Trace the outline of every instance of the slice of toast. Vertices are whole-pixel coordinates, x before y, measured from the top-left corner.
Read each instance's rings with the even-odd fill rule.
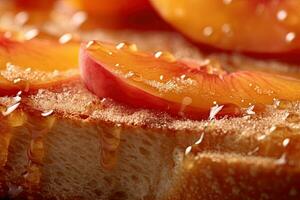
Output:
[[[279,199],[290,198],[289,194],[299,199],[300,192],[299,183],[299,164],[298,137],[300,122],[300,102],[283,102],[279,105],[269,105],[264,113],[229,119],[196,121],[173,118],[164,113],[154,111],[130,108],[108,99],[101,100],[89,93],[79,79],[56,88],[41,89],[35,94],[21,97],[21,102],[13,113],[19,117],[24,115],[25,122],[21,127],[9,128],[14,118],[9,115],[1,117],[2,132],[1,155],[3,162],[0,180],[1,185],[0,189],[1,197],[17,198],[54,199],[209,199],[266,199],[275,197]],[[132,41],[145,50],[169,50],[179,58],[192,58],[202,61],[208,57],[219,61],[230,69],[239,66],[248,66],[266,71],[270,70],[300,76],[292,66],[271,61],[258,61],[237,55],[227,56],[219,54],[211,55],[204,55],[196,48],[174,33],[149,33],[131,32],[107,33],[100,31],[83,35],[86,39],[90,38],[109,41]],[[4,108],[12,105],[13,97],[1,97],[0,102]],[[190,145],[194,146],[186,150]]]

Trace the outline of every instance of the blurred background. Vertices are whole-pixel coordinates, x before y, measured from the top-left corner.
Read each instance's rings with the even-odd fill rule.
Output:
[[[17,17],[23,22],[29,24],[41,24],[46,22],[44,21],[50,21],[58,23],[64,23],[66,27],[73,26],[79,26],[83,29],[88,29],[100,27],[104,28],[115,29],[126,28],[143,29],[147,30],[152,29],[168,29],[168,25],[162,20],[160,18],[157,13],[153,8],[148,0],[79,0],[0,0],[0,10],[2,14],[2,22],[3,20],[3,14],[22,13]]]

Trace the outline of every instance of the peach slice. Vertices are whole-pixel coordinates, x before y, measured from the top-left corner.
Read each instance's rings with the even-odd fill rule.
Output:
[[[296,51],[300,51],[300,5],[298,0],[284,0],[286,1],[270,0],[267,1],[249,0],[238,1],[234,0],[211,0],[207,1],[201,0],[151,0],[153,4],[164,19],[193,40],[200,43],[211,45],[218,48],[229,50],[238,50],[248,52],[253,52],[274,53]]]
[[[100,97],[108,97],[131,106],[136,107],[155,109],[166,111],[174,115],[184,115],[188,117],[199,119],[207,116],[212,106],[217,111],[224,115],[235,115],[240,113],[236,108],[246,108],[252,105],[271,104],[275,99],[296,100],[300,100],[300,80],[273,74],[258,72],[239,71],[232,73],[227,73],[221,69],[210,66],[202,66],[190,61],[177,61],[169,54],[162,52],[158,52],[153,55],[138,51],[135,45],[129,45],[122,43],[115,46],[110,44],[91,41],[81,46],[80,51],[80,66],[82,78],[88,89]]]
[[[34,39],[26,41],[19,41],[10,39],[0,36],[0,95],[14,94],[16,91],[23,90],[23,91],[34,90],[43,87],[50,87],[59,82],[66,81],[79,75],[78,66],[78,57],[79,43],[71,42],[64,44],[60,44],[58,41],[52,40]]]

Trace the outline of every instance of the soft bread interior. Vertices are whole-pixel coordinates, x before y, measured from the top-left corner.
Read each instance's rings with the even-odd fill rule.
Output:
[[[101,131],[113,131],[115,127],[106,127],[103,125],[80,122],[63,119],[58,119],[54,125],[52,130],[43,136],[44,154],[43,163],[37,167],[41,172],[40,183],[38,189],[34,191],[28,191],[28,185],[26,185],[25,176],[28,170],[30,160],[28,156],[28,148],[32,139],[29,132],[26,128],[20,128],[15,132],[10,144],[8,161],[5,169],[6,189],[10,198],[13,197],[27,196],[29,192],[31,197],[50,199],[155,199],[162,175],[166,176],[163,172],[169,173],[174,164],[171,156],[175,145],[175,139],[161,132],[152,132],[139,128],[120,128],[120,143],[116,151],[117,160],[115,165],[110,169],[104,168],[100,163],[102,158],[101,153],[101,142],[100,144]]]

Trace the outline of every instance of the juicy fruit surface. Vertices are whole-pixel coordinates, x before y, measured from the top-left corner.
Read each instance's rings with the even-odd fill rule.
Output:
[[[64,81],[78,75],[77,63],[79,44],[71,42],[63,45],[58,42],[53,40],[36,39],[20,41],[20,40],[9,39],[0,35],[0,95],[13,94],[15,91],[36,89],[42,87],[50,87],[59,82]]]
[[[275,53],[282,52],[299,51],[300,47],[300,5],[298,0],[287,0],[283,1],[271,0],[267,1],[251,0],[238,1],[232,0],[213,0],[209,1],[201,0],[197,1],[189,0],[152,0],[153,4],[165,20],[167,21],[183,33],[192,39],[197,42],[211,45],[218,48],[229,50],[237,50],[249,52],[256,52]]]
[[[136,46],[122,43],[114,45],[92,41],[87,44],[82,44],[80,52],[80,64],[83,80],[89,89],[94,93],[100,97],[109,97],[132,106],[146,108],[162,110],[177,115],[184,115],[193,118],[201,118],[207,116],[212,106],[219,111],[221,115],[234,115],[238,114],[237,108],[247,108],[250,106],[265,104],[271,104],[275,99],[294,100],[300,100],[300,80],[273,74],[269,74],[260,72],[240,71],[232,73],[228,73],[221,69],[208,65],[203,65],[189,61],[176,61],[170,54],[163,52],[157,52],[153,55],[138,51]]]

